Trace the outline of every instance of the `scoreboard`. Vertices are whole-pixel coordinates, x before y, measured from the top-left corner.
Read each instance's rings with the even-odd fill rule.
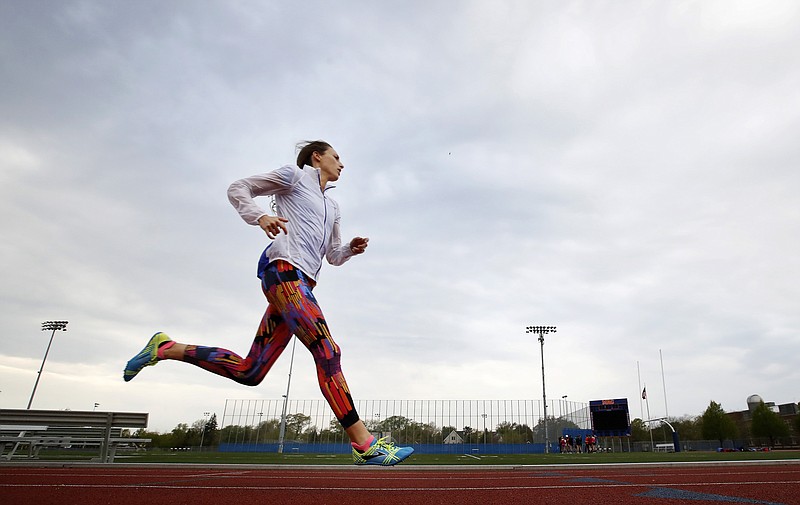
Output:
[[[600,437],[621,436],[630,436],[631,432],[630,419],[627,399],[613,399],[609,400],[593,400],[589,402],[589,407],[593,431],[595,435]]]

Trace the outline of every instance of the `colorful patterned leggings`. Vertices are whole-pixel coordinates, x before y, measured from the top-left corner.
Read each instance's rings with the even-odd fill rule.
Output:
[[[278,260],[268,266],[262,277],[262,289],[269,303],[247,357],[243,358],[228,350],[217,347],[187,346],[184,357],[185,361],[245,385],[254,386],[260,383],[291,340],[292,335],[296,335],[311,352],[315,360],[320,388],[335,415],[345,429],[359,421],[347,384],[340,368],[340,349],[331,336],[326,322],[312,291],[315,283],[287,262]]]

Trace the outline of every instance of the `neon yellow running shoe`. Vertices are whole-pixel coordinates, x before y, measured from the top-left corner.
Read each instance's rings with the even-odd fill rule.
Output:
[[[129,360],[124,370],[123,377],[126,382],[132,380],[144,367],[154,365],[158,362],[157,352],[160,345],[171,340],[165,333],[159,332],[154,334],[143,349],[139,353]]]
[[[395,447],[393,443],[387,440],[388,436],[379,439],[375,439],[367,450],[362,452],[354,448],[352,450],[354,464],[359,465],[376,465],[391,466],[400,463],[414,452],[413,447]]]

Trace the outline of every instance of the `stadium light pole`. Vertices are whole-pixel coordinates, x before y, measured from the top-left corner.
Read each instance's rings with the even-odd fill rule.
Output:
[[[260,441],[260,432],[262,421],[263,412],[259,412],[258,414],[259,420],[257,428],[256,443],[256,445],[258,445]],[[262,408],[263,406],[263,400],[262,402]]]
[[[31,408],[32,403],[48,354],[56,331],[61,330],[66,331],[66,327],[69,321],[47,321],[42,324],[41,331],[47,331],[52,330],[51,336],[40,368],[38,372],[31,396],[27,405],[27,409]]]
[[[549,437],[547,423],[547,406],[546,395],[545,378],[544,355],[544,335],[550,333],[556,333],[556,326],[528,326],[526,329],[526,333],[534,333],[539,335],[538,340],[540,344],[541,351],[542,373],[542,388],[543,392],[544,418],[543,424],[544,428],[545,448],[545,454],[549,453]]]
[[[288,376],[286,394],[282,395],[284,399],[279,434],[278,453],[282,454],[284,449],[284,445],[287,417],[287,411],[291,381],[294,357],[295,353],[296,339],[293,339],[292,351]]]
[[[203,415],[203,422],[201,434],[200,448],[200,452],[202,452],[204,441],[204,436],[207,428],[208,422],[207,418],[210,414],[210,412],[204,412]]]

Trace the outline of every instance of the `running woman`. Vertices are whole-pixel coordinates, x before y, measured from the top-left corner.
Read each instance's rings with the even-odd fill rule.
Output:
[[[351,394],[340,366],[340,348],[333,340],[322,312],[312,292],[317,282],[323,259],[338,267],[354,256],[364,253],[368,245],[368,238],[356,237],[346,244],[341,243],[339,206],[328,194],[332,183],[338,180],[344,167],[337,152],[326,141],[315,141],[301,144],[295,165],[287,165],[271,172],[242,179],[231,184],[228,191],[229,200],[246,223],[260,227],[273,242],[262,253],[258,266],[258,274],[268,305],[248,355],[244,358],[227,349],[178,343],[162,332],[156,333],[142,350],[127,363],[122,377],[129,382],[144,368],[164,360],[184,361],[245,385],[254,386],[261,382],[295,334],[314,357],[321,391],[351,441],[353,460],[356,465],[395,465],[411,455],[413,448],[396,446],[384,438],[376,439],[367,429],[356,412]],[[276,215],[270,215],[255,204],[254,197],[274,195]]]

